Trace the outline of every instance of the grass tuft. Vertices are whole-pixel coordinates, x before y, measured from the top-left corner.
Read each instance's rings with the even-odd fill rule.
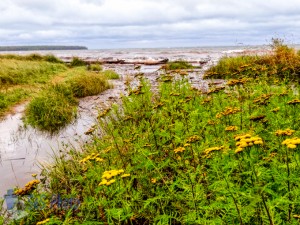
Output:
[[[75,97],[83,97],[98,94],[111,87],[108,82],[106,77],[101,74],[91,72],[87,72],[83,74],[76,75],[72,77],[66,81],[73,93]]]
[[[164,66],[163,68],[166,70],[172,70],[187,69],[193,69],[194,67],[194,66],[185,61],[181,60],[177,60],[179,61],[169,62],[165,65]]]
[[[108,78],[106,79],[120,79],[120,75],[114,71],[112,70],[106,70],[102,72],[104,73],[102,74],[106,77]]]
[[[71,122],[75,118],[77,101],[73,96],[72,92],[66,85],[60,84],[56,84],[40,92],[28,105],[25,112],[25,123],[46,131],[55,132]]]

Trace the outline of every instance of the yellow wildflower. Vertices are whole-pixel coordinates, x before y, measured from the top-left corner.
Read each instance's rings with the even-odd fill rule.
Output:
[[[151,183],[156,183],[157,181],[157,179],[155,178],[151,178]]]
[[[174,150],[175,153],[182,152],[186,150],[184,147],[179,147],[175,149]]]
[[[40,225],[48,223],[50,221],[49,217],[48,219],[46,219],[37,223],[36,225]]]
[[[117,180],[113,179],[109,181],[106,183],[106,186],[108,186],[115,182]]]
[[[285,129],[287,130],[277,130],[275,133],[276,136],[290,136],[296,131],[289,128]]]
[[[229,126],[225,128],[225,131],[237,131],[238,127],[236,126]]]
[[[218,147],[212,147],[204,150],[204,154],[207,155],[214,151],[218,151],[223,149],[224,147],[225,146],[222,146]]]
[[[286,140],[282,142],[282,144],[287,146],[289,148],[293,149],[297,147],[298,144],[299,146],[300,142],[300,138],[294,137],[296,138],[286,139]]]
[[[104,185],[106,185],[108,181],[106,179],[102,179],[102,180],[99,184],[99,186]]]
[[[123,178],[131,176],[130,174],[125,174],[121,175],[121,178]]]

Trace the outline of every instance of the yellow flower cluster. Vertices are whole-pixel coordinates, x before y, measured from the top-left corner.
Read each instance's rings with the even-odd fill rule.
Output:
[[[236,126],[229,126],[225,128],[225,131],[237,131],[238,127]]]
[[[108,108],[106,109],[101,113],[98,114],[98,119],[99,119],[107,115],[111,109],[112,108]]]
[[[224,111],[220,113],[219,112],[216,116],[216,118],[221,118],[223,116],[232,115],[230,114],[235,114],[241,111],[239,108],[235,107],[226,107]]]
[[[174,150],[175,153],[182,152],[186,150],[184,147],[179,147],[175,149]]]
[[[295,99],[290,101],[286,104],[293,104],[291,105],[299,104],[300,102],[300,100],[299,99]]]
[[[39,182],[41,181],[34,179],[36,180],[33,180],[27,183],[24,188],[19,189],[14,192],[17,195],[22,196],[28,194],[36,188],[37,184],[41,183]]]
[[[49,217],[48,219],[46,219],[37,223],[36,225],[40,225],[48,223],[50,221]]]
[[[235,136],[235,138],[237,149],[236,148],[235,153],[243,152],[244,148],[253,146],[254,145],[262,145],[263,143],[262,139],[261,138],[257,136],[253,137],[249,134],[244,134],[246,135],[241,135]]]
[[[257,98],[253,100],[253,103],[257,103],[263,105],[267,104],[269,99],[272,95],[273,94],[263,94]]]
[[[203,99],[202,103],[200,104],[205,104],[211,102],[212,98],[210,97]]]
[[[272,108],[271,112],[277,112],[281,109],[278,107],[273,109]]]
[[[224,87],[218,87],[214,88],[208,91],[207,94],[216,93],[226,88]]]
[[[249,80],[245,78],[240,78],[242,79],[233,79],[228,81],[227,84],[228,86],[232,86],[242,84],[244,84]]]
[[[207,156],[208,155],[212,152],[215,151],[219,151],[223,149],[224,147],[225,146],[222,146],[218,147],[212,147],[204,150],[204,154]]]
[[[290,136],[296,131],[289,128],[285,129],[287,130],[277,130],[275,133],[276,136]]]
[[[105,160],[99,157],[100,154],[99,153],[95,154],[97,153],[92,153],[92,154],[87,156],[83,159],[78,162],[83,164],[87,162],[87,161],[94,160],[97,162],[101,162]]]
[[[294,137],[296,138],[286,139],[286,140],[282,142],[282,144],[287,146],[289,148],[293,149],[297,147],[298,144],[299,146],[300,142],[300,138]]]
[[[154,106],[153,109],[156,109],[160,108],[165,104],[161,102],[158,102],[157,105]]]
[[[192,143],[196,142],[200,140],[200,137],[197,135],[193,135],[189,137],[186,142],[188,143]]]
[[[124,171],[123,169],[120,170],[113,170],[105,171],[102,176],[102,180],[99,184],[99,186],[104,185],[108,186],[115,182],[116,180],[111,178],[115,177],[125,172]],[[131,175],[129,174],[125,174],[121,175],[121,178],[129,177]],[[108,180],[110,179],[111,179],[112,180]]]

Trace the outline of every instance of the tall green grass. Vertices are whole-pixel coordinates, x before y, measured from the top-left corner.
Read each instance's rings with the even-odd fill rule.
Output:
[[[67,125],[75,118],[77,109],[77,102],[76,98],[79,98],[98,94],[111,87],[106,77],[101,74],[86,71],[84,70],[79,69],[73,70],[73,74],[68,76],[62,81],[54,85],[51,85],[44,90],[38,93],[36,97],[31,100],[26,110],[25,117],[26,123],[45,131],[56,132]]]
[[[59,193],[62,199],[74,198],[81,201],[78,208],[64,210],[57,205],[42,210],[33,210],[23,222],[27,224],[48,218],[56,223],[83,224],[249,224],[297,224],[300,213],[299,162],[300,132],[300,121],[297,115],[300,105],[298,85],[274,83],[268,86],[270,80],[250,79],[237,83],[230,80],[225,88],[212,87],[209,92],[205,93],[191,87],[187,80],[180,78],[171,82],[162,81],[158,94],[151,93],[149,84],[141,79],[139,88],[130,90],[130,95],[123,98],[122,109],[116,106],[99,113],[100,137],[96,131],[90,143],[82,147],[82,152],[69,148],[67,157],[57,156],[54,166],[44,171],[44,176],[48,181],[43,194],[48,198]],[[293,146],[282,145],[283,140],[295,137]],[[247,135],[244,142],[252,145],[239,143],[238,135]],[[293,131],[285,132],[288,128]],[[260,140],[256,144],[254,139]]]
[[[291,48],[286,45],[281,41],[274,39],[272,45],[272,53],[270,54],[252,56],[224,57],[214,66],[205,72],[204,78],[233,78],[252,77],[254,78],[263,77],[271,79],[287,80],[300,81],[300,57],[297,53],[295,49]]]
[[[57,131],[63,127],[68,124],[75,118],[76,114],[76,108],[77,102],[73,95],[72,91],[65,85],[57,84],[50,87],[39,93],[28,105],[26,109],[25,116],[25,123],[29,124],[42,130],[47,130],[53,132]]]
[[[73,93],[75,97],[83,97],[98,94],[111,87],[106,77],[101,74],[90,72],[85,72],[85,73],[77,75],[76,75],[72,77],[66,81]]]
[[[24,60],[6,59],[0,59],[0,66],[1,67],[0,74],[0,85],[9,85],[26,84],[41,83],[45,83],[51,79],[55,74],[65,71],[67,69],[65,65],[57,63],[53,63],[41,61],[28,61]]]

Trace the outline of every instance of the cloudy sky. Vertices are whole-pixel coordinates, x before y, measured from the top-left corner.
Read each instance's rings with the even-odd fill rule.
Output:
[[[0,45],[84,45],[91,49],[112,48],[152,47],[199,46],[240,45],[263,44],[269,43],[272,37],[283,38],[289,43],[300,43],[300,0],[270,0],[266,1],[260,0],[0,0]]]

